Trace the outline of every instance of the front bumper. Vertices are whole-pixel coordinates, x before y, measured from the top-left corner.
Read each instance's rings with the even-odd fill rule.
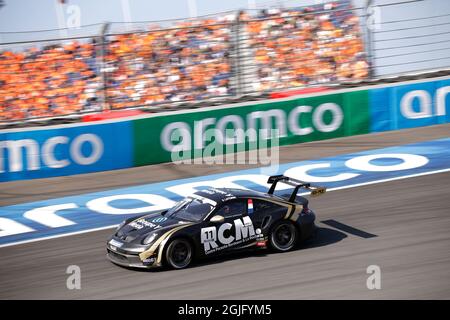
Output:
[[[111,245],[108,241],[107,246],[107,255],[106,255],[109,260],[115,264],[126,267],[135,268],[144,268],[148,269],[160,266],[157,263],[157,256],[155,255],[149,257],[143,261],[139,258],[139,252],[135,250],[128,250],[125,248],[118,248]]]

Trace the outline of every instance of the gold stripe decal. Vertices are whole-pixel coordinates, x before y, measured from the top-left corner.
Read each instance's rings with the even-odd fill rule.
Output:
[[[143,252],[139,254],[139,257],[141,261],[143,261],[153,255],[156,250],[161,243],[167,238],[177,231],[188,226],[190,226],[194,224],[195,223],[187,223],[182,225],[168,231],[158,238],[158,239],[150,248]]]
[[[299,217],[299,216],[303,209],[303,206],[301,205],[297,205],[299,206],[296,206],[294,211],[290,218],[291,220],[295,222]]]
[[[289,219],[295,208],[294,206],[290,205],[289,204],[287,212],[284,218],[285,219]]]

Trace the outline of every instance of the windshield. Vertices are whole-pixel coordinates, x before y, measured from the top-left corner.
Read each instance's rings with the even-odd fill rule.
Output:
[[[202,199],[188,197],[179,202],[166,213],[165,216],[175,218],[182,220],[195,221],[195,222],[203,220],[204,217],[211,212],[215,208],[212,204],[202,200]]]

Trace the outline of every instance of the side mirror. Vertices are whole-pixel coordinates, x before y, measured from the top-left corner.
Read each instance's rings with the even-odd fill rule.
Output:
[[[213,216],[210,220],[210,222],[215,223],[221,223],[225,221],[223,220],[225,220],[223,216],[219,215],[217,215]]]

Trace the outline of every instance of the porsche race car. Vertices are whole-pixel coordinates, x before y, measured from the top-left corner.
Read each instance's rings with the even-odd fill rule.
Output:
[[[211,188],[199,191],[185,198],[169,209],[154,213],[133,217],[122,222],[107,243],[107,256],[114,264],[134,268],[151,268],[165,265],[175,269],[187,268],[193,260],[219,255],[232,251],[244,249],[271,249],[278,252],[290,251],[300,242],[311,237],[315,229],[315,213],[310,209],[307,198],[297,195],[299,189],[308,189],[313,196],[323,194],[326,188],[317,186],[281,175],[269,177],[268,181],[271,185],[267,193],[241,189],[221,188]],[[275,188],[279,181],[295,188],[289,195],[275,195]]]

